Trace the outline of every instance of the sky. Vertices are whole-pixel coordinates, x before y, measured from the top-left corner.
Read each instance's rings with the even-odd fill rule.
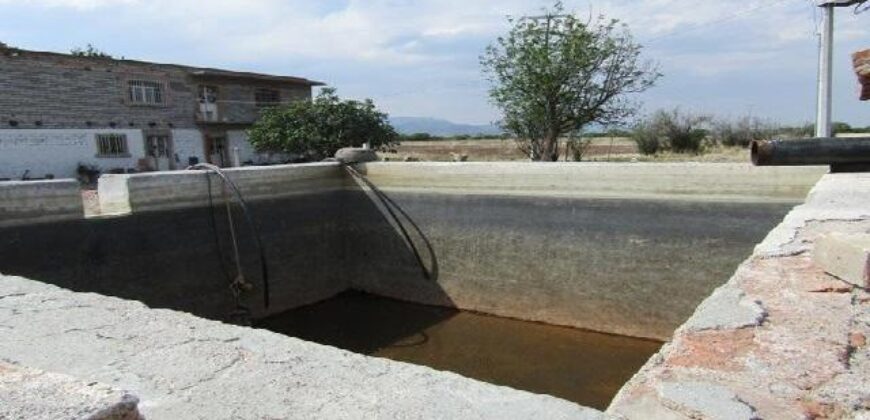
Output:
[[[510,28],[505,17],[538,13],[553,1],[517,0],[0,0],[0,42],[26,49],[64,52],[90,43],[113,55],[135,59],[299,76],[326,82],[345,98],[372,98],[380,108],[395,116],[418,116],[440,118],[462,123],[487,123],[499,120],[499,112],[490,102],[478,59],[486,46]],[[817,69],[817,31],[822,12],[809,0],[565,0],[565,8],[583,16],[600,15],[625,21],[637,41],[644,46],[644,57],[658,62],[664,76],[654,88],[635,96],[645,112],[675,107],[685,111],[735,117],[749,114],[789,124],[809,122],[814,118]],[[870,126],[870,102],[859,102],[857,80],[851,68],[850,53],[870,47],[870,11],[855,16],[852,8],[837,9],[834,61],[834,119],[859,126]]]

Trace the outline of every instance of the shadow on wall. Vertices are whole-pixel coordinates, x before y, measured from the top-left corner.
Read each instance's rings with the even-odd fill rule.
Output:
[[[140,301],[151,307],[181,310],[212,319],[228,320],[236,307],[229,285],[236,272],[225,205],[219,195],[210,203],[207,194],[202,194],[202,202],[193,207],[177,210],[138,212],[122,217],[90,219],[0,228],[0,272],[34,279],[79,292],[91,292]],[[236,206],[233,211],[243,271],[255,289],[244,296],[242,303],[250,309],[256,319],[324,300],[352,288],[353,277],[369,272],[376,272],[390,282],[397,282],[413,289],[422,290],[436,303],[448,307],[454,306],[438,284],[438,261],[427,239],[407,214],[387,197],[359,187],[348,190],[315,191],[284,198],[249,202],[250,210],[258,225],[267,260],[271,286],[271,306],[267,312],[263,306],[260,260],[253,237]],[[418,330],[430,325],[438,319],[420,319],[401,327]]]

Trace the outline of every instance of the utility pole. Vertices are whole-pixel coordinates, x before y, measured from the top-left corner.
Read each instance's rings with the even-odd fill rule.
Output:
[[[836,7],[845,7],[863,3],[868,0],[817,0],[817,5],[823,9],[823,15],[819,48],[819,62],[815,137],[832,137],[832,76],[834,29],[834,12]]]
[[[833,45],[834,23],[834,9],[835,5],[830,2],[821,6],[823,9],[823,14],[821,32],[821,38],[819,48],[819,64],[815,137],[830,137],[832,134],[831,123],[832,93],[831,89],[832,85]]]

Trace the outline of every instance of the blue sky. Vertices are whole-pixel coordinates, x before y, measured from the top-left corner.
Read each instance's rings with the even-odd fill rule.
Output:
[[[465,123],[487,123],[498,119],[498,112],[489,102],[477,58],[487,44],[508,29],[505,16],[535,13],[551,1],[511,0],[0,0],[0,41],[20,48],[65,52],[89,42],[114,55],[138,59],[302,76],[327,82],[343,96],[357,98],[370,97],[391,115],[437,117]],[[638,96],[646,111],[677,106],[685,110],[728,116],[751,114],[789,123],[810,122],[814,116],[818,14],[810,0],[717,0],[689,2],[684,0],[567,0],[566,7],[582,15],[601,14],[625,21],[650,58],[659,62],[665,76],[656,87]],[[855,125],[870,125],[870,103],[857,101],[857,82],[850,66],[850,52],[870,47],[870,12],[855,16],[851,8],[838,10],[835,57],[834,118]]]

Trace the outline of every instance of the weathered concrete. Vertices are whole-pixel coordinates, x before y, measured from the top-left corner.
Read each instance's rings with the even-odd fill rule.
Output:
[[[505,316],[641,337],[667,339],[709,293],[727,280],[735,267],[794,204],[799,203],[821,172],[818,168],[774,168],[770,170],[735,164],[645,164],[413,163],[369,163],[359,167],[405,214],[404,222],[430,274],[427,279],[414,259],[393,256],[409,249],[394,230],[369,229],[365,221],[385,218],[364,205],[378,200],[358,193],[350,199],[348,255],[352,286],[372,293],[412,301],[457,307]]]
[[[518,195],[556,197],[563,196],[592,198],[637,199],[683,199],[693,201],[741,202],[779,202],[793,204],[802,201],[811,186],[827,171],[827,167],[757,167],[747,164],[718,163],[578,163],[482,162],[450,163],[432,162],[420,163],[381,162],[359,165],[359,169],[381,188],[387,191],[409,191],[415,193],[437,193],[471,195]]]
[[[104,180],[132,187],[115,196],[107,195],[106,199],[121,201],[117,196],[123,196],[127,207],[134,211],[121,216],[71,220],[53,223],[21,224],[0,229],[0,271],[36,279],[78,291],[93,292],[142,301],[151,306],[181,310],[216,319],[224,319],[235,309],[228,283],[236,273],[226,213],[220,189],[221,183],[212,175],[212,211],[209,207],[208,183],[206,173],[170,172],[172,173],[108,176]],[[254,237],[238,208],[234,206],[234,219],[244,274],[255,287],[242,301],[257,317],[325,299],[348,288],[340,262],[342,258],[341,235],[343,174],[335,163],[310,165],[270,167],[262,170],[241,169],[229,171],[230,177],[236,180],[247,200],[264,245],[271,286],[272,305],[268,312],[263,306],[263,281]]]
[[[222,202],[222,181],[215,173],[208,175],[206,171],[171,171],[130,175],[124,174],[108,174],[101,176],[99,186],[100,206],[103,214],[125,214],[201,207],[210,190],[214,202]],[[223,171],[243,192],[245,199],[251,201],[266,199],[273,200],[308,193],[325,193],[343,189],[345,182],[344,173],[337,162],[324,163],[228,168]],[[231,190],[227,189],[227,196],[234,199]]]
[[[0,182],[0,228],[5,227],[51,222],[57,222],[80,219],[84,217],[83,203],[78,182],[70,179],[64,180],[14,181]]]
[[[866,288],[870,286],[870,235],[865,233],[857,234],[848,234],[835,232],[822,236],[816,245],[814,255],[814,261],[828,273],[854,285]]]
[[[867,210],[870,203],[870,174],[833,174],[826,176],[814,187],[805,204],[795,208],[742,265],[723,288],[705,301],[685,325],[678,329],[671,341],[624,387],[608,409],[609,413],[634,418],[688,418],[725,416],[729,418],[863,418],[870,416],[870,351],[865,339],[870,333],[870,293],[844,282],[824,272],[812,259],[819,237],[836,232],[863,232],[870,226],[870,215]],[[767,316],[760,318],[762,307]]]
[[[130,394],[96,382],[84,382],[69,376],[37,370],[0,361],[0,419],[43,419],[47,420],[62,419],[115,420],[138,420],[142,418],[137,408],[138,398]]]
[[[139,303],[91,294],[75,293],[52,286],[16,277],[0,277],[0,327],[4,334],[0,344],[0,358],[37,368],[71,375],[86,381],[97,381],[130,390],[141,398],[139,409],[146,418],[386,418],[395,418],[590,419],[603,417],[601,413],[560,399],[496,386],[424,367],[363,356],[265,331],[227,325],[168,310],[152,310]]]

